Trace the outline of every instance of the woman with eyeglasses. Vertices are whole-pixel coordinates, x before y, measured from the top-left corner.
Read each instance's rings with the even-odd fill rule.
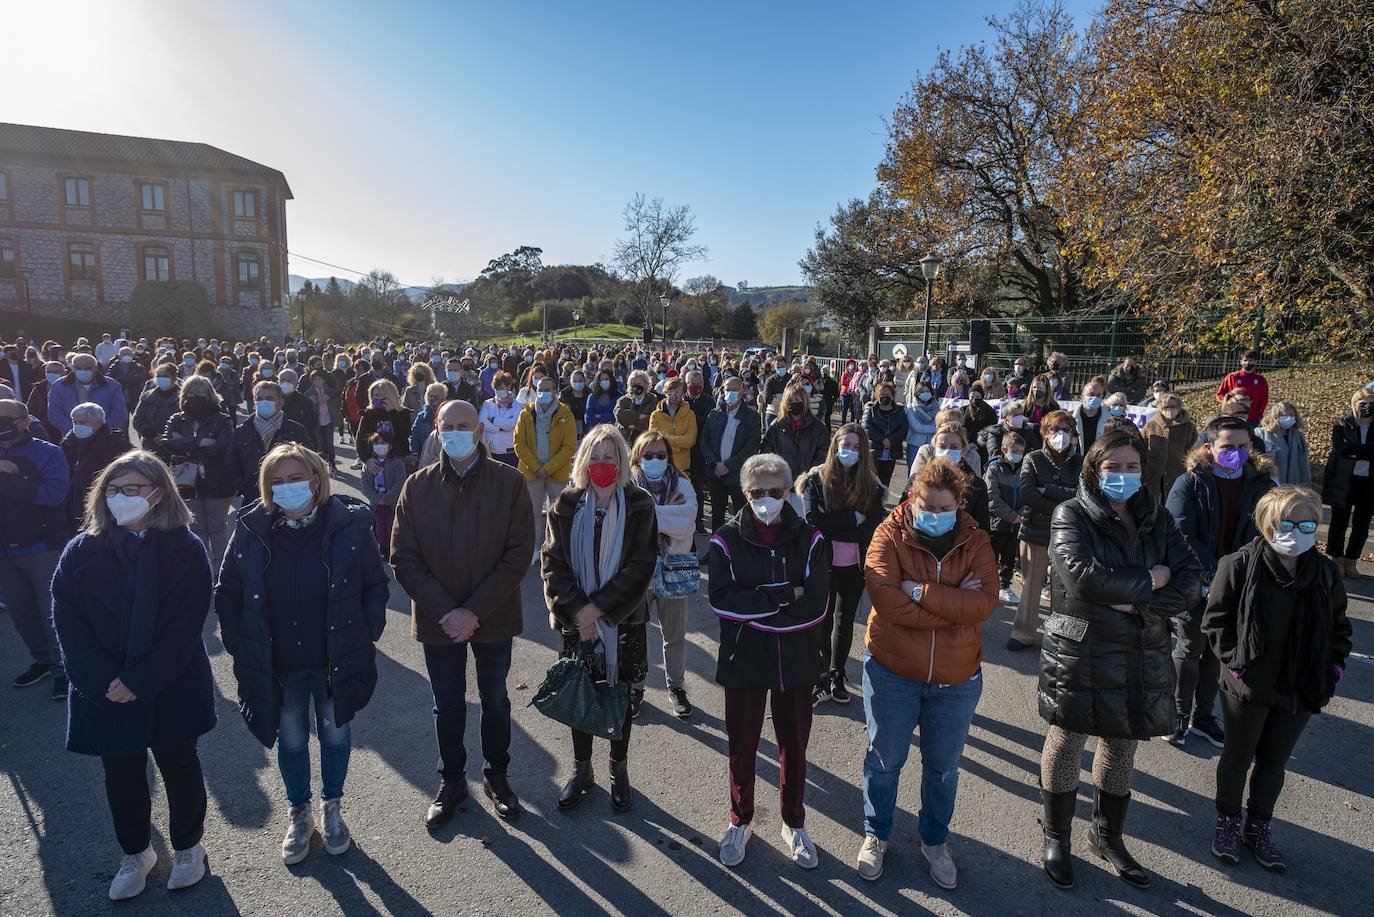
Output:
[[[1347,597],[1339,568],[1315,548],[1321,505],[1319,495],[1307,488],[1283,485],[1261,496],[1254,513],[1260,537],[1220,561],[1208,598],[1201,627],[1223,666],[1221,687],[1226,739],[1217,767],[1216,820],[1212,852],[1221,862],[1238,863],[1242,846],[1250,848],[1262,867],[1283,872],[1287,862],[1272,838],[1271,819],[1284,782],[1286,765],[1311,716],[1325,708],[1343,677],[1352,645],[1352,626],[1346,615]],[[1249,796],[1243,826],[1241,805],[1249,775]]]
[[[168,889],[190,888],[205,875],[205,850],[201,843],[208,801],[196,741],[216,724],[215,695],[209,661],[201,636],[211,599],[211,571],[205,548],[190,530],[191,516],[165,463],[147,451],[132,451],[114,460],[95,480],[87,495],[84,528],[64,549],[52,582],[52,619],[69,680],[67,750],[102,758],[106,793],[116,837],[124,856],[108,891],[112,901],[140,895],[158,856],[150,844],[150,797],[146,758],[150,749],[163,780],[170,821],[168,838],[174,854]]]
[[[731,868],[742,863],[753,831],[755,771],[763,722],[770,703],[780,768],[781,834],[793,862],[807,870],[820,864],[816,849],[805,829],[806,753],[812,721],[812,687],[827,673],[825,654],[814,630],[826,620],[831,548],[822,534],[799,517],[787,500],[793,478],[789,464],[778,454],[762,453],[747,459],[741,471],[741,486],[749,505],[713,533],[709,556],[710,604],[721,622],[716,682],[724,688],[731,806],[730,824],[720,843],[720,862]]]

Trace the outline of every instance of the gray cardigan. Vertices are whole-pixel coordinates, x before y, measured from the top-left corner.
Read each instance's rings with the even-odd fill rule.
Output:
[[[1266,453],[1273,459],[1279,484],[1288,484],[1311,487],[1312,481],[1308,442],[1303,432],[1299,429],[1292,429],[1285,434],[1283,430],[1271,431],[1261,427],[1257,431],[1265,446]]]

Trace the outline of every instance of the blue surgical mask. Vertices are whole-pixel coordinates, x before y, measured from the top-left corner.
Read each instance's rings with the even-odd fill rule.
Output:
[[[652,458],[641,461],[641,469],[647,479],[656,481],[662,478],[667,469],[668,462],[666,458]]]
[[[1098,396],[1087,396],[1083,398],[1082,403],[1085,408],[1089,410],[1095,410],[1099,408],[1101,403],[1101,398]]]
[[[92,436],[95,432],[95,428],[84,424],[74,424],[72,429],[73,434],[79,439],[86,439]]]
[[[599,386],[602,391],[609,391],[612,384],[612,380],[603,379],[599,381]]]
[[[293,383],[287,382],[282,382],[280,385],[284,395],[289,395],[295,392],[297,386]]]
[[[775,371],[777,376],[781,377],[787,375],[787,368],[777,368]]]
[[[537,397],[538,404],[542,407],[546,407],[553,403],[554,395],[552,392],[540,392]]]
[[[456,461],[462,461],[468,458],[476,447],[475,439],[473,431],[442,431],[440,435],[443,448],[446,454]]]
[[[288,513],[299,513],[309,506],[313,496],[310,481],[300,481],[271,485],[272,500],[277,508]]]
[[[1105,496],[1114,501],[1123,503],[1129,500],[1139,489],[1141,485],[1141,475],[1137,473],[1103,472],[1100,477],[1100,487]]]
[[[278,409],[276,402],[271,400],[259,400],[255,402],[255,409],[258,416],[264,419],[268,419],[275,415]]]
[[[945,459],[956,464],[962,459],[962,455],[960,451],[955,449],[950,449],[934,448],[934,453],[936,458]]]
[[[90,383],[93,379],[94,375],[94,371],[90,370],[75,370],[74,375],[77,381],[83,384]]]
[[[579,382],[575,381],[571,383],[571,387],[575,393],[580,394],[584,390],[586,386],[586,382]]]
[[[1279,421],[1280,426],[1284,429],[1290,429],[1294,427],[1297,421],[1297,418],[1291,415],[1285,415],[1280,418]]]
[[[50,385],[60,382],[65,377],[60,373],[46,373],[46,379]]]
[[[734,405],[739,402],[741,395],[740,391],[731,390],[727,390],[724,395],[725,404]]]
[[[260,371],[260,375],[264,378],[271,378],[275,372],[272,366],[263,366]]]
[[[451,383],[455,383],[459,381],[461,374],[456,371],[447,371],[446,374],[447,381]]]
[[[836,452],[836,457],[839,462],[846,467],[851,467],[857,464],[860,458],[859,451],[840,448]]]
[[[918,396],[919,400],[924,403],[931,401],[933,396],[931,392],[923,391]]]
[[[155,378],[155,383],[158,389],[164,391],[169,390],[172,386],[173,381],[172,378],[164,376],[159,376]]]
[[[1118,417],[1125,415],[1125,408],[1120,405],[1114,405],[1109,408],[1109,416]]]
[[[932,537],[938,537],[946,534],[952,530],[957,520],[957,510],[940,513],[934,513],[922,511],[915,512],[915,528],[920,532]]]

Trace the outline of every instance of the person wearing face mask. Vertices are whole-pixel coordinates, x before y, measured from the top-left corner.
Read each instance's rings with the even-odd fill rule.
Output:
[[[490,458],[496,461],[513,467],[518,464],[515,449],[515,432],[523,407],[514,397],[514,379],[509,373],[499,372],[492,377],[493,396],[484,402],[479,412],[479,417],[484,433],[482,437]],[[430,463],[428,448],[422,461],[425,465]]]
[[[956,888],[958,870],[947,841],[956,800],[959,762],[982,687],[981,625],[997,608],[997,565],[988,535],[962,507],[970,478],[948,461],[933,461],[916,472],[904,501],[881,521],[866,556],[865,580],[873,605],[866,640],[864,696],[869,745],[864,762],[864,841],[855,863],[861,878],[872,881],[881,877],[892,829],[900,776],[911,747],[913,732],[919,731],[922,774],[918,834],[932,879],[945,890]]]
[[[707,419],[716,406],[716,401],[705,380],[705,373],[700,369],[692,369],[685,372],[682,377],[685,383],[685,404],[692,412],[695,418],[697,436],[690,450],[690,479],[694,492],[698,495],[695,524],[695,532],[706,534],[703,524],[704,514],[704,498],[709,485],[708,470],[702,449],[702,443]]]
[[[1103,396],[1105,389],[1105,380],[1098,376],[1087,382],[1083,387],[1080,402],[1071,412],[1075,422],[1077,432],[1076,447],[1080,455],[1085,453],[1102,431],[1102,425],[1108,415],[1103,406]]]
[[[750,405],[744,393],[744,383],[738,376],[723,381],[720,406],[711,411],[706,420],[700,438],[703,468],[711,503],[711,531],[717,530],[724,524],[728,505],[733,513],[741,512],[746,503],[739,485],[739,472],[745,462],[758,452],[761,435],[761,418]]]
[[[1067,889],[1074,884],[1070,839],[1084,748],[1089,735],[1100,738],[1093,759],[1093,817],[1087,844],[1124,882],[1138,888],[1150,886],[1150,876],[1123,845],[1137,742],[1169,733],[1173,722],[1169,619],[1194,606],[1203,582],[1203,567],[1171,513],[1140,486],[1143,459],[1139,435],[1126,429],[1105,433],[1087,450],[1077,494],[1054,510],[1049,554],[1054,568],[1055,612],[1046,623],[1038,691],[1039,713],[1049,726],[1042,752],[1040,777],[1043,814],[1043,868],[1052,885]]]
[[[536,532],[545,530],[542,519],[546,500],[550,508],[554,505],[570,479],[577,444],[576,425],[571,411],[567,405],[556,400],[555,383],[551,377],[541,374],[538,390],[520,412],[514,433],[514,446],[518,467],[527,482]]]
[[[1158,408],[1166,395],[1171,394],[1172,390],[1170,384],[1164,380],[1156,380],[1152,385],[1150,394],[1141,402],[1142,406]]]
[[[1029,392],[1032,378],[1026,358],[1017,357],[1014,362],[1011,375],[1006,379],[1007,398],[1024,399]]]
[[[1027,419],[1027,423],[1033,427],[1038,428],[1046,415],[1061,409],[1052,392],[1052,383],[1049,376],[1043,375],[1032,379],[1025,388],[1023,402],[1023,412]]]
[[[1146,378],[1142,373],[1134,356],[1126,355],[1121,364],[1110,372],[1105,388],[1108,395],[1119,393],[1125,397],[1127,404],[1140,404],[1146,396]]]
[[[66,546],[52,581],[52,620],[73,687],[68,700],[67,750],[101,758],[107,800],[123,857],[108,891],[112,901],[140,895],[158,858],[150,843],[151,807],[146,758],[151,751],[163,780],[173,867],[166,887],[173,890],[193,886],[205,875],[205,850],[201,843],[208,799],[196,742],[216,725],[216,695],[201,632],[211,604],[211,570],[202,544],[189,530],[190,516],[164,463],[147,451],[135,451],[118,458],[98,475],[87,497],[84,529]]]
[[[304,395],[309,400],[315,421],[315,449],[327,461],[332,475],[337,471],[334,431],[342,421],[342,413],[336,392],[332,388],[332,376],[321,368],[310,370],[304,386]]]
[[[912,473],[913,467],[921,450],[930,443],[937,428],[936,419],[938,412],[938,403],[928,385],[923,382],[917,382],[913,388],[912,395],[905,407],[907,419],[906,460],[908,478]]]
[[[996,443],[996,450],[990,453],[991,462],[984,474],[984,482],[988,493],[991,543],[997,559],[1000,584],[999,600],[1010,605],[1017,605],[1020,600],[1019,594],[1010,588],[1017,558],[1020,526],[1024,513],[1019,480],[1021,467],[1028,448],[1027,440],[1017,431],[1007,430]],[[1007,402],[1018,407],[1017,402]]]
[[[1271,464],[1265,455],[1250,452],[1250,427],[1244,419],[1223,416],[1208,423],[1203,432],[1205,444],[1189,455],[1186,470],[1173,484],[1167,498],[1167,505],[1202,565],[1205,583],[1215,575],[1219,560],[1258,537],[1253,514],[1260,498],[1275,486]],[[1213,711],[1219,680],[1219,664],[1201,632],[1203,602],[1201,598],[1171,622],[1178,639],[1173,655],[1176,674],[1176,717],[1169,741],[1182,748],[1190,732],[1221,748],[1225,734]]]
[[[228,468],[228,459],[234,436],[234,426],[220,408],[218,397],[211,385],[202,378],[194,377],[183,382],[180,393],[180,410],[168,419],[162,438],[162,443],[178,485],[178,492],[193,513],[192,529],[205,546],[213,569],[217,571],[227,543],[226,518],[235,489],[235,482]]]
[[[507,779],[511,731],[507,684],[513,641],[523,630],[521,586],[536,544],[529,493],[524,477],[515,469],[490,459],[478,413],[465,401],[448,401],[439,409],[437,431],[443,448],[440,459],[407,477],[396,505],[391,558],[397,581],[412,599],[412,635],[422,645],[434,699],[435,730],[439,749],[440,790],[426,812],[426,826],[433,828],[449,820],[468,796],[465,768],[466,689],[469,649],[474,661],[481,708],[481,742],[485,764],[483,789],[501,819],[518,818],[520,804]]]
[[[679,472],[690,475],[692,450],[698,438],[698,431],[695,413],[685,405],[686,387],[682,378],[667,379],[664,385],[664,396],[650,416],[649,430],[660,434],[672,444],[675,458],[674,462]]]
[[[284,397],[283,410],[287,418],[296,422],[306,431],[307,442],[314,445],[320,436],[318,431],[320,414],[318,405],[303,391],[299,376],[293,369],[283,369],[279,374],[279,383]]]
[[[27,394],[35,383],[34,373],[30,365],[21,358],[21,351],[17,344],[3,344],[4,355],[0,360],[0,381],[10,386],[16,394],[22,396]]]
[[[587,383],[585,372],[579,369],[571,370],[568,384],[562,388],[559,398],[561,402],[568,406],[575,420],[578,436],[582,435],[584,431],[584,420],[591,391]]]
[[[930,361],[929,368],[923,380],[930,390],[937,401],[945,397],[950,384],[950,375],[943,357],[935,356]]]
[[[62,380],[66,373],[66,366],[59,361],[49,361],[41,366],[41,372],[37,373],[38,380],[28,389],[26,406],[30,415],[46,428],[48,396],[51,386]],[[23,398],[25,394],[16,390],[15,398]]]
[[[358,428],[359,458],[363,460],[365,473],[375,475],[380,464],[375,455],[368,455],[366,445],[375,432],[385,432],[391,436],[392,451],[396,456],[406,460],[408,468],[412,460],[409,449],[410,434],[414,415],[400,404],[400,396],[394,384],[388,379],[380,379],[368,389],[369,406],[363,410]]]
[[[129,347],[121,347],[119,354],[109,368],[109,375],[120,387],[124,394],[126,405],[136,403],[148,379],[148,373],[143,364],[135,359],[133,350]]]
[[[1184,472],[1187,457],[1199,435],[1195,424],[1177,395],[1170,393],[1161,397],[1157,404],[1157,412],[1146,424],[1141,433],[1146,445],[1146,460],[1144,474],[1144,485],[1157,500],[1163,500],[1169,493],[1174,483]]]
[[[616,401],[621,396],[613,370],[602,368],[596,374],[583,413],[583,431],[589,431],[598,424],[615,424]]]
[[[405,407],[413,412],[417,412],[423,407],[428,387],[437,381],[433,369],[428,362],[417,362],[411,365],[407,375],[408,384],[403,394],[402,402]]]
[[[863,561],[874,531],[882,518],[884,490],[877,477],[866,432],[857,424],[844,424],[833,436],[824,463],[799,477],[795,492],[801,497],[804,519],[831,542],[832,556],[823,640],[827,653],[827,671],[812,689],[812,707],[829,700],[848,705],[851,699],[846,680],[846,667],[852,644],[854,620],[864,588]]]
[[[1267,407],[1269,398],[1269,388],[1267,380],[1259,371],[1260,355],[1256,350],[1248,350],[1242,356],[1239,369],[1228,374],[1224,377],[1216,392],[1216,400],[1223,404],[1232,390],[1241,389],[1250,396],[1250,409],[1246,418],[1253,428],[1258,425]]]
[[[1286,766],[1310,718],[1330,702],[1345,672],[1352,645],[1352,627],[1347,615],[1347,596],[1338,565],[1315,549],[1322,504],[1315,491],[1290,485],[1276,488],[1261,497],[1254,512],[1259,538],[1220,560],[1203,615],[1203,630],[1222,665],[1222,706],[1226,737],[1216,772],[1214,854],[1223,863],[1238,864],[1242,846],[1249,847],[1262,867],[1282,872],[1287,862],[1272,838],[1271,822],[1284,779]],[[1242,827],[1242,803],[1249,775],[1249,798]]]
[[[875,399],[864,408],[861,424],[869,440],[877,475],[884,492],[889,487],[896,461],[901,460],[909,432],[907,414],[904,408],[897,404],[895,396],[896,386],[891,382],[881,382],[875,389]]]
[[[553,627],[559,632],[563,659],[583,654],[598,682],[642,684],[648,671],[647,632],[649,592],[660,550],[655,497],[632,483],[629,449],[616,429],[605,424],[592,429],[579,447],[573,466],[572,484],[550,509],[542,556],[544,591]],[[594,784],[592,734],[572,729],[573,771],[557,800],[560,810],[576,807]],[[628,753],[633,714],[629,709],[621,726],[621,736],[610,739],[610,800],[613,810],[623,812],[633,804],[633,793],[628,774]]]
[[[1048,363],[1049,371],[1047,375],[1051,389],[1051,395],[1058,400],[1070,400],[1073,396],[1072,374],[1070,368],[1068,359],[1064,354],[1056,352],[1051,354]],[[1102,380],[1102,386],[1105,392],[1105,380]]]
[[[1332,508],[1327,541],[1327,552],[1347,578],[1359,579],[1358,562],[1367,541],[1374,508],[1374,434],[1370,431],[1374,418],[1374,392],[1367,386],[1356,391],[1350,400],[1350,412],[1333,424],[1331,438],[1332,444],[1324,475],[1321,495],[1322,501]]]
[[[285,417],[282,407],[284,398],[277,382],[258,382],[253,391],[254,412],[235,428],[229,451],[227,464],[229,475],[245,505],[259,498],[258,474],[263,458],[275,445],[294,443],[309,446],[304,428]]]
[[[0,589],[15,627],[34,661],[13,683],[15,687],[28,687],[54,675],[53,700],[64,700],[67,695],[67,684],[56,642],[50,630],[50,584],[59,553],[68,536],[67,502],[69,491],[69,467],[62,448],[31,436],[32,419],[22,403],[13,399],[0,399]]]
[[[307,856],[316,825],[312,799],[309,744],[311,707],[319,744],[323,844],[329,855],[340,855],[351,847],[352,836],[342,814],[342,799],[352,745],[352,719],[369,703],[378,679],[374,645],[384,630],[389,578],[372,536],[373,513],[358,500],[331,494],[330,474],[318,455],[301,444],[277,444],[264,458],[259,476],[259,500],[239,512],[213,598],[225,649],[233,658],[239,705],[250,732],[267,748],[276,745],[278,767],[290,808],[280,856],[290,866]]]
[[[857,394],[854,387],[861,372],[858,362],[852,359],[847,361],[839,382],[841,412],[840,413],[840,423],[844,424],[852,420],[857,422],[861,414],[861,406],[857,401]]]
[[[628,378],[627,393],[618,400],[615,407],[615,422],[623,438],[628,442],[634,442],[639,435],[648,430],[650,418],[661,396],[652,390],[652,380],[647,372],[636,370]]]
[[[107,424],[118,429],[128,429],[129,416],[123,392],[118,384],[105,376],[95,358],[88,354],[77,354],[72,360],[72,373],[50,387],[48,399],[48,418],[50,426],[58,436],[65,436],[71,429],[70,412],[79,403],[90,402],[98,404],[105,410]]]
[[[133,427],[138,436],[142,448],[156,453],[165,460],[161,442],[167,421],[180,407],[180,380],[176,366],[168,361],[157,365],[150,385],[143,392],[137,403],[132,420]]]
[[[103,408],[93,403],[83,403],[72,409],[72,429],[61,441],[60,445],[69,467],[68,515],[70,522],[69,532],[74,535],[80,528],[85,509],[84,501],[94,479],[117,457],[133,449],[124,431],[111,428],[106,422]]]
[[[406,476],[405,461],[393,450],[391,433],[377,432],[368,439],[367,448],[377,464],[377,472],[361,475],[360,489],[368,501],[374,516],[373,530],[383,561],[389,561],[391,536],[394,520],[394,509]]]
[[[985,397],[989,400],[1001,400],[1007,398],[1007,388],[1002,382],[996,370],[989,366],[980,373],[977,384],[981,385]]]
[[[409,444],[411,454],[419,457],[418,464],[423,466],[437,461],[440,450],[436,430],[437,414],[447,395],[446,384],[435,382],[424,392],[422,405],[412,423]]]
[[[658,534],[657,549],[660,566],[671,560],[695,554],[693,539],[698,512],[696,490],[673,464],[674,447],[669,439],[661,433],[650,430],[638,439],[630,453],[631,481],[653,497]],[[650,602],[656,610],[663,639],[664,664],[668,691],[673,700],[673,714],[680,719],[689,719],[693,711],[685,690],[685,638],[689,597],[660,594],[660,576],[655,576],[655,586],[650,593]],[[644,695],[644,687],[642,681],[631,688],[630,717],[637,717]]]
[[[935,415],[935,434],[930,442],[919,449],[909,474],[917,471],[927,462],[937,457],[943,456],[956,463],[962,463],[971,474],[981,478],[983,467],[982,459],[977,444],[969,442],[963,426],[962,411],[951,408],[937,411]],[[957,440],[949,440],[937,450],[936,439],[941,431],[946,432],[945,427],[957,427]]]
[[[1278,483],[1311,488],[1311,467],[1308,441],[1305,434],[1305,426],[1296,405],[1290,401],[1279,401],[1270,403],[1256,432],[1264,443],[1266,455],[1271,458]]]
[[[725,691],[725,727],[729,754],[730,824],[720,844],[719,860],[731,868],[742,863],[753,831],[755,770],[765,711],[770,703],[780,768],[781,835],[793,863],[810,870],[819,864],[817,851],[805,828],[806,754],[811,728],[814,685],[827,676],[826,655],[815,631],[826,619],[831,546],[820,532],[800,518],[787,499],[794,476],[788,463],[779,455],[764,453],[752,457],[742,466],[741,485],[750,505],[712,534],[708,558],[711,608],[721,621],[716,681]]]
[[[823,425],[811,414],[809,400],[801,384],[797,383],[784,390],[780,400],[781,416],[773,419],[765,431],[760,451],[780,455],[794,471],[794,477],[823,462],[830,442]]]
[[[1033,451],[1043,446],[1037,429],[1026,421],[1022,402],[1012,399],[1002,401],[997,411],[999,422],[980,431],[977,437],[980,456],[986,456],[985,465],[995,462],[1002,452],[1002,441],[1007,433],[1015,433],[1025,442],[1025,452]]]
[[[996,425],[999,419],[997,413],[987,402],[987,395],[981,381],[972,383],[968,395],[968,404],[961,409],[961,416],[969,441],[976,442],[980,433],[985,429]],[[980,451],[980,457],[985,465],[989,456]]]
[[[1008,650],[1019,651],[1032,646],[1040,612],[1049,559],[1051,517],[1059,505],[1072,498],[1078,489],[1082,468],[1082,458],[1073,445],[1074,420],[1067,412],[1056,410],[1042,420],[1040,430],[1044,447],[1026,454],[1018,481],[1023,502],[1022,522],[1018,536],[1020,540],[1019,555],[1022,585],[1011,635],[1006,644]]]
[[[772,407],[776,399],[780,398],[789,384],[788,365],[786,359],[779,357],[773,361],[771,371],[761,380],[758,398],[758,409],[761,416],[766,416],[772,413]]]

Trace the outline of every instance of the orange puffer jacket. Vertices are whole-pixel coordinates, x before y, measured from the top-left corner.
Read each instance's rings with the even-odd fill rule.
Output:
[[[981,625],[997,608],[999,583],[996,559],[988,536],[967,512],[959,511],[952,548],[942,560],[918,543],[909,525],[910,501],[904,501],[879,524],[866,555],[865,581],[874,609],[867,628],[866,647],[882,666],[906,678],[932,684],[962,684],[978,672],[981,662]],[[922,601],[918,605],[901,586],[903,581],[919,582],[923,587]],[[960,589],[960,585],[969,575],[982,582],[979,589]]]

